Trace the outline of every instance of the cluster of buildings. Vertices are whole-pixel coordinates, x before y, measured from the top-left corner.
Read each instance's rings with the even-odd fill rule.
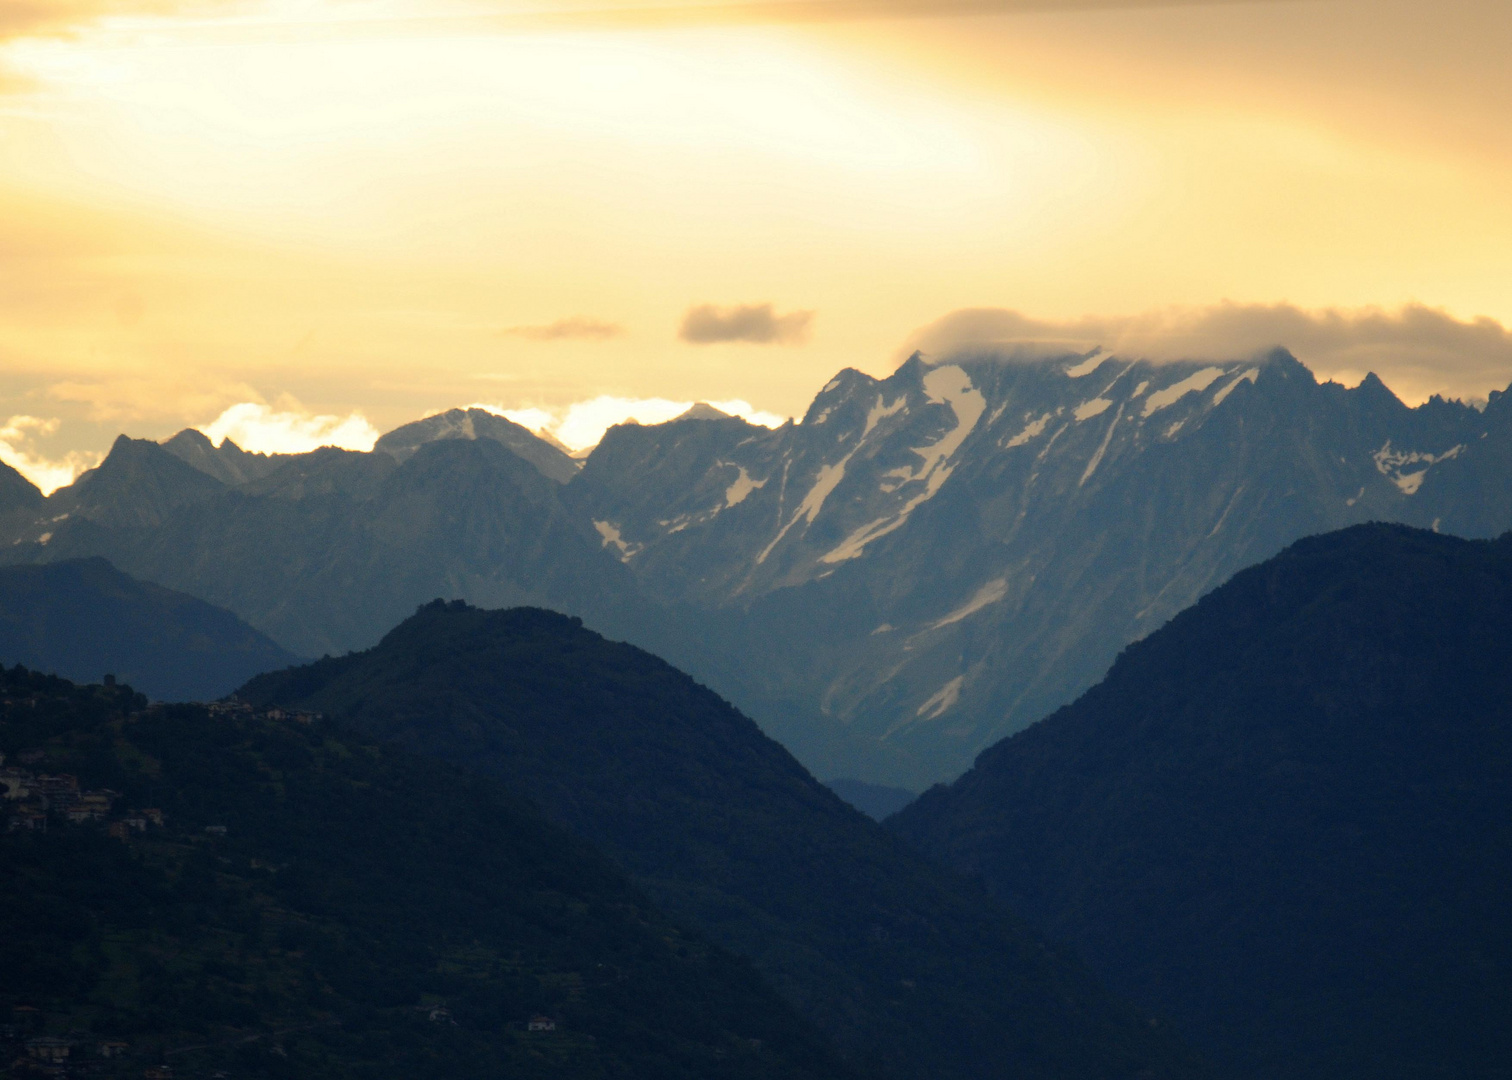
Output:
[[[130,811],[123,815],[113,816],[115,805],[121,794],[107,789],[81,790],[77,777],[67,774],[35,774],[24,768],[4,765],[4,755],[0,755],[0,788],[3,788],[6,831],[46,831],[50,821],[80,824],[94,822],[105,823],[107,834],[126,840],[134,832],[144,832],[151,826],[161,827],[164,821],[163,812],[155,808]]]
[[[109,1066],[122,1064],[131,1050],[131,1044],[121,1040],[91,1038],[80,1032],[62,1035],[44,1033],[46,1019],[39,1008],[22,1004],[11,1009],[10,1023],[0,1026],[0,1050],[9,1064],[8,1073],[11,1078],[25,1077],[65,1079],[93,1076],[104,1071],[112,1076],[120,1075],[120,1069]]]
[[[300,710],[287,710],[276,707],[257,709],[245,702],[235,699],[210,703],[206,706],[213,716],[234,716],[250,718],[254,716],[260,716],[272,721],[288,721],[308,725],[322,719],[322,713]]]

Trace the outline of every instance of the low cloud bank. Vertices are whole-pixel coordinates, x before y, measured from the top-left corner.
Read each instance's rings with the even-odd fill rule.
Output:
[[[1459,320],[1443,311],[1412,303],[1391,311],[1379,308],[1307,310],[1289,304],[1249,305],[1223,304],[1201,309],[1173,309],[1125,317],[1094,317],[1062,322],[1039,320],[1005,309],[962,309],[915,332],[899,355],[906,356],[918,349],[935,358],[970,349],[992,348],[1008,359],[1102,346],[1118,354],[1157,361],[1244,358],[1277,346],[1286,347],[1321,378],[1353,384],[1373,370],[1405,401],[1416,404],[1436,393],[1466,400],[1482,400],[1491,389],[1504,389],[1512,379],[1512,330],[1491,319]]]
[[[0,460],[22,474],[46,495],[73,482],[85,471],[98,465],[104,455],[80,451],[71,451],[58,458],[47,456],[38,445],[40,439],[53,435],[59,429],[60,421],[55,418],[40,418],[28,415],[12,415],[0,429]]]
[[[243,402],[228,407],[213,422],[198,427],[217,446],[228,436],[244,450],[259,453],[305,453],[324,446],[333,446],[349,450],[370,451],[379,436],[377,429],[359,412],[355,411],[344,417],[312,414],[299,409],[296,403],[283,402],[278,409],[263,403]]]
[[[799,311],[779,315],[771,302],[757,305],[739,305],[725,307],[709,304],[693,306],[685,315],[679,331],[680,340],[693,344],[708,344],[730,342],[765,344],[798,345],[807,340],[815,312]]]
[[[534,407],[512,409],[493,404],[477,403],[467,407],[483,409],[503,416],[533,431],[549,436],[573,452],[584,450],[596,445],[611,426],[623,423],[659,424],[675,418],[692,407],[695,402],[653,398],[628,398],[603,395],[554,409]],[[706,402],[720,411],[761,426],[776,427],[788,418],[756,409],[746,401],[737,399]]]
[[[580,316],[575,316],[544,325],[528,325],[509,327],[499,332],[502,336],[515,337],[538,342],[547,342],[563,340],[604,340],[621,336],[625,333],[624,327],[618,324]]]

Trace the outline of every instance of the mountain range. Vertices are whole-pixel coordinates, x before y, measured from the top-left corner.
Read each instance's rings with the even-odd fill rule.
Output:
[[[1472,537],[1512,528],[1512,401],[1494,393],[1484,410],[1439,399],[1408,409],[1373,375],[1353,389],[1322,382],[1284,351],[1242,361],[1152,364],[1105,353],[1051,355],[996,349],[909,360],[884,380],[847,369],[825,386],[801,420],[772,430],[703,413],[663,425],[614,427],[581,465],[520,426],[480,410],[458,410],[396,429],[367,454],[329,449],[287,457],[251,455],[187,431],[162,444],[121,438],[99,468],[45,500],[5,487],[0,542],[8,561],[29,562],[102,555],[130,574],[222,605],[296,654],[318,655],[368,647],[417,605],[439,595],[493,608],[528,603],[579,615],[598,630],[663,654],[751,715],[818,775],[917,790],[965,771],[980,751],[1072,699],[1099,679],[1118,653],[1244,567],[1269,557],[1300,537],[1369,520],[1393,520]]]
[[[1508,1076],[1512,1053],[1512,926],[1506,910],[1512,891],[1512,537],[1474,542],[1398,526],[1368,525],[1303,540],[1261,565],[1247,569],[1121,655],[1106,678],[1077,701],[987,750],[960,780],[928,791],[887,825],[938,861],[975,877],[1045,934],[1071,943],[1110,987],[1168,1016],[1228,1074],[1279,1080],[1405,1080],[1439,1076],[1491,1080]]]
[[[437,601],[423,607],[369,650],[260,676],[237,694],[258,709],[314,710],[345,728],[497,778],[623,866],[657,906],[752,963],[865,1076],[978,1080],[1006,1076],[1041,1078],[1203,1077],[1209,1071],[1153,1017],[1108,996],[1075,959],[1041,939],[967,880],[933,865],[811,777],[789,753],[709,689],[635,646],[607,641],[573,618],[537,609],[489,611]]]

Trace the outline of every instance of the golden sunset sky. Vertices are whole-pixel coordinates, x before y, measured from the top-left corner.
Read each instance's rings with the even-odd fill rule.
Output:
[[[626,414],[656,420],[694,400],[735,402],[770,421],[796,413],[840,367],[886,375],[913,344],[939,350],[972,334],[1061,336],[1160,357],[1235,355],[1285,343],[1318,373],[1352,383],[1372,368],[1411,403],[1437,392],[1474,399],[1512,379],[1512,4],[1499,0],[1363,0],[1187,4],[871,0],[717,3],[413,0],[0,0],[0,421],[0,455],[50,489],[94,462],[118,432],[160,438],[191,424],[259,450],[370,444],[374,433],[443,408],[482,402],[546,426],[577,447]]]

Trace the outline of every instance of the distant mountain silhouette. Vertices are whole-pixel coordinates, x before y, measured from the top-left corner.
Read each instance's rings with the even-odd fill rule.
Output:
[[[48,507],[68,515],[59,521],[35,520],[22,531],[21,543],[0,547],[0,557],[17,561],[52,560],[98,554],[135,576],[190,593],[234,611],[285,646],[311,656],[368,645],[431,596],[461,592],[494,605],[536,603],[590,615],[607,630],[654,624],[628,570],[603,550],[598,536],[560,504],[559,485],[495,439],[444,438],[424,443],[401,463],[386,453],[359,453],[332,448],[281,458],[270,472],[230,487],[152,442],[121,438],[96,472],[54,496]]]
[[[888,823],[899,834],[951,867],[974,875],[1053,938],[1071,941],[1114,988],[1173,1019],[1238,1075],[1314,1080],[1507,1077],[1512,1055],[1512,672],[1512,537],[1472,542],[1396,526],[1367,525],[1297,542],[1278,556],[1242,573],[1120,656],[1105,680],[1065,709],[992,747],[954,785],[934,788]]]
[[[7,1020],[30,1015],[25,1027],[0,1029],[0,1044],[22,1062],[9,1076],[50,1075],[26,1056],[26,1041],[43,1037],[73,1051],[67,1075],[133,1080],[166,1063],[179,1076],[298,1080],[848,1080],[826,1043],[748,965],[657,911],[607,859],[489,779],[367,741],[319,720],[185,705],[151,707],[128,687],[81,686],[14,668],[0,671],[0,740],[11,798],[0,802],[0,1005]]]
[[[199,429],[187,428],[161,444],[165,450],[203,472],[229,485],[237,485],[266,475],[292,455],[255,454],[244,451],[227,436],[217,448]]]
[[[578,620],[535,609],[489,611],[438,601],[424,607],[369,651],[257,678],[239,693],[253,704],[315,709],[363,732],[497,776],[617,859],[660,906],[748,958],[867,1075],[927,1080],[1016,1077],[1112,1078],[1204,1076],[1187,1052],[1147,1019],[1104,995],[1074,961],[1047,947],[975,887],[935,868],[808,775],[790,755],[716,695],[652,655],[585,630]]]
[[[467,439],[487,438],[499,443],[533,465],[546,477],[564,484],[577,474],[579,466],[559,445],[546,440],[504,417],[476,408],[450,410],[403,426],[387,433],[375,443],[374,450],[402,462],[427,443],[445,439]]]
[[[918,793],[905,789],[872,784],[848,778],[838,778],[827,781],[826,785],[843,799],[875,820],[880,821],[894,814],[916,798]]]
[[[45,499],[40,490],[20,473],[10,465],[0,462],[0,519],[16,512],[38,512],[45,504]]]
[[[299,659],[228,612],[193,597],[133,579],[99,557],[40,565],[0,566],[0,663],[15,664],[85,682],[96,682],[109,673],[160,701],[211,700],[224,696],[255,674],[299,663]]]

